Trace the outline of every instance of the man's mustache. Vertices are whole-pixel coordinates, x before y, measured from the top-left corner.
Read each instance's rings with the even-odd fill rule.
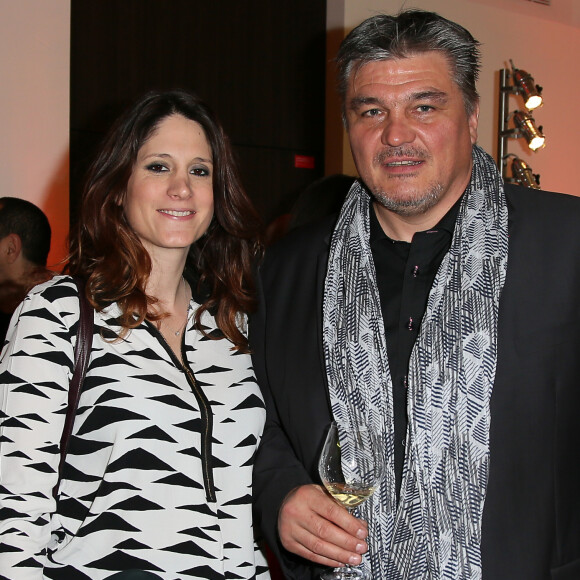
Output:
[[[400,158],[407,157],[423,161],[428,159],[430,156],[425,150],[409,146],[403,147],[388,147],[380,151],[375,157],[375,162],[379,164],[384,164],[388,158]]]

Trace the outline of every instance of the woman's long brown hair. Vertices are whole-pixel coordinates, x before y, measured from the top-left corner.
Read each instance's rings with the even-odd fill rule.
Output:
[[[246,352],[248,347],[246,338],[237,325],[239,314],[252,312],[256,304],[253,270],[262,253],[259,217],[242,187],[229,141],[216,117],[209,107],[196,96],[184,90],[148,93],[118,120],[109,132],[89,170],[83,191],[79,218],[70,235],[70,254],[66,272],[85,279],[88,299],[98,311],[116,301],[122,313],[120,320],[123,335],[146,319],[157,320],[164,315],[152,313],[151,307],[157,300],[144,292],[151,270],[151,259],[125,218],[124,209],[125,192],[138,152],[163,119],[176,114],[199,123],[204,131],[212,152],[214,171],[213,178],[214,216],[206,234],[190,247],[184,276],[194,285],[194,294],[204,296],[195,317],[198,328],[203,331],[200,321],[203,312],[209,311],[215,316],[218,327],[237,349]]]

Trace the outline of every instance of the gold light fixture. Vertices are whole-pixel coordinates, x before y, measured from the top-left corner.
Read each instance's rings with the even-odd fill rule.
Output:
[[[525,113],[521,111],[515,111],[513,115],[514,122],[517,132],[513,134],[515,137],[522,136],[526,139],[529,147],[532,151],[537,151],[545,146],[545,138],[542,132],[542,127],[536,127],[534,118],[529,113]]]
[[[532,168],[524,161],[518,157],[512,154],[507,157],[513,156],[511,167],[512,179],[507,181],[512,181],[517,183],[522,186],[536,189],[540,189],[539,179],[539,175],[533,173]]]
[[[535,84],[532,76],[528,72],[516,68],[512,60],[510,58],[510,62],[512,69],[512,75],[515,87],[515,92],[522,95],[524,100],[524,105],[529,112],[543,105],[543,98],[541,94],[542,90],[543,90],[541,86]]]
[[[536,85],[533,78],[527,71],[516,68],[512,60],[510,59],[511,69],[505,68],[500,70],[498,121],[498,133],[497,164],[504,179],[506,179],[508,157],[507,152],[508,139],[523,137],[532,151],[537,151],[543,148],[546,142],[542,127],[536,127],[535,121],[530,112],[543,104],[542,87]],[[526,110],[517,110],[512,113],[509,112],[509,98],[511,94],[522,97]],[[519,172],[512,167],[512,176]],[[536,185],[540,181],[536,179]],[[512,120],[513,125],[509,127]]]

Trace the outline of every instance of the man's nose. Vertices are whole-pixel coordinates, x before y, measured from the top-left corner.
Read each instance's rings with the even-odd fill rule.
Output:
[[[384,121],[384,125],[381,136],[382,145],[396,147],[413,141],[415,137],[415,132],[409,120],[402,116],[391,116]]]

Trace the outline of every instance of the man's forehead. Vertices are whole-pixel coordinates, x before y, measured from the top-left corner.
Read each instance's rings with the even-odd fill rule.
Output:
[[[403,82],[407,79],[419,79],[423,74],[426,79],[438,79],[442,82],[455,84],[449,60],[441,51],[426,51],[418,53],[411,53],[403,57],[396,57],[383,59],[361,60],[354,63],[349,77],[348,88],[349,92],[355,91],[366,84],[371,84],[375,82],[396,83]]]

